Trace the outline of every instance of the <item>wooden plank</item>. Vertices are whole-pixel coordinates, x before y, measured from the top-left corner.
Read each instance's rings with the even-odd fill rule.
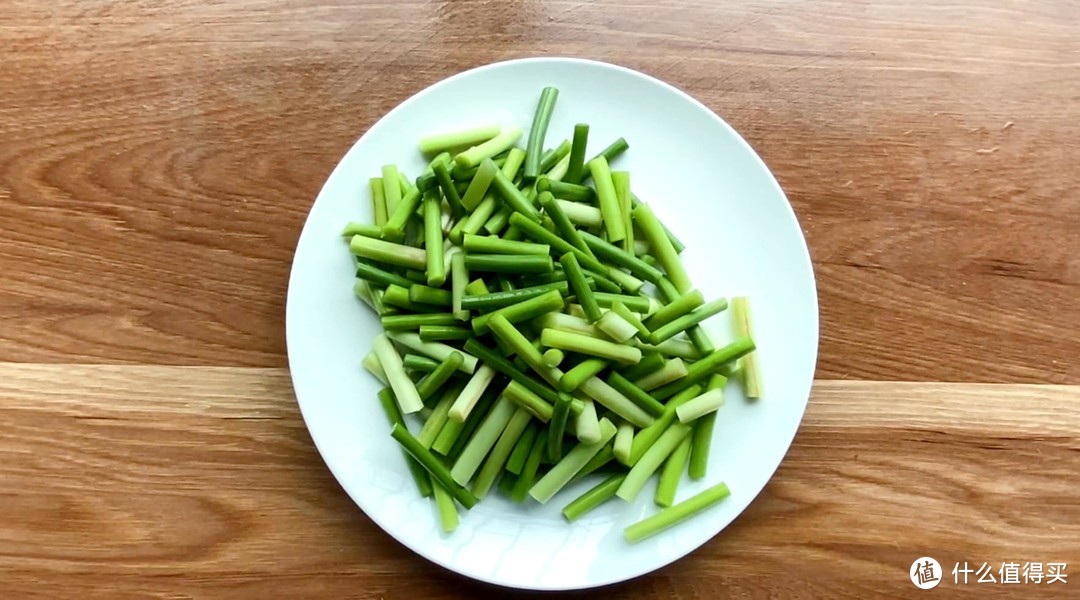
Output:
[[[496,7],[483,2],[337,2],[266,0],[237,3],[60,0],[47,3],[20,0],[6,3],[0,19],[4,58],[0,66],[0,174],[0,315],[0,361],[284,366],[283,306],[290,258],[307,209],[336,161],[368,126],[411,93],[463,69],[506,58],[551,54],[606,59],[642,70],[684,88],[734,125],[769,163],[801,218],[818,272],[823,330],[820,377],[1080,384],[1080,184],[1073,173],[1080,146],[1080,79],[1072,75],[1080,61],[1075,3],[1063,0],[1006,4],[961,0],[946,4],[856,0],[804,3],[661,0],[645,3],[560,1]]]
[[[491,591],[440,570],[409,552],[375,527],[346,497],[323,466],[300,419],[285,369],[93,365],[45,365],[0,363],[0,439],[4,440],[0,472],[0,593],[5,597],[287,597],[426,598]],[[1080,509],[1074,494],[1080,483],[1080,386],[1061,386],[819,381],[794,446],[767,489],[727,531],[691,556],[639,581],[614,588],[622,597],[710,598],[720,588],[732,597],[896,597],[913,591],[905,571],[917,556],[932,555],[950,570],[954,562],[1061,561],[1080,565]],[[1016,594],[1015,586],[952,586],[951,575],[941,588],[977,597]],[[1024,594],[1062,594],[1051,586],[1027,585]]]

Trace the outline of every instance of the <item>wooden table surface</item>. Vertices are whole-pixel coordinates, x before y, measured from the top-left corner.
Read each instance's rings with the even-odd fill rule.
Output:
[[[322,464],[300,419],[285,367],[284,300],[291,255],[310,203],[340,156],[378,117],[412,94],[453,73],[492,61],[536,55],[583,56],[623,64],[671,82],[700,99],[740,131],[774,171],[801,220],[814,261],[822,307],[818,382],[792,451],[764,492],[724,534],[671,567],[608,591],[627,597],[862,597],[911,595],[907,571],[915,557],[933,555],[945,566],[1060,561],[1080,573],[1080,180],[1080,3],[1068,0],[1014,2],[862,0],[713,2],[708,0],[439,2],[7,0],[0,11],[0,520],[0,596],[7,598],[430,598],[480,595],[493,589],[454,576],[413,555],[375,527],[345,496]],[[953,584],[951,573],[935,593],[1065,597],[1080,584]]]

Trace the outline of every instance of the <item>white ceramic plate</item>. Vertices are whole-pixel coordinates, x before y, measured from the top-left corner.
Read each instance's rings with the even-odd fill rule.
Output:
[[[818,325],[815,283],[804,238],[789,203],[762,161],[734,130],[699,102],[665,83],[626,68],[577,59],[543,58],[497,63],[465,72],[429,87],[396,107],[361,137],[332,172],[309,214],[294,258],[287,299],[287,347],[292,378],[302,414],[321,455],[345,490],[372,520],[406,546],[435,563],[475,579],[520,589],[576,589],[613,583],[651,572],[681,557],[713,538],[753,500],[777,468],[793,439],[808,400],[816,359]],[[359,366],[380,326],[370,310],[354,297],[351,260],[339,233],[347,220],[371,221],[368,180],[390,161],[414,178],[426,165],[415,147],[421,136],[496,120],[528,129],[542,86],[558,86],[560,93],[547,138],[549,147],[571,136],[574,123],[590,123],[589,157],[622,135],[631,148],[613,164],[632,173],[632,188],[685,243],[684,262],[695,284],[707,297],[746,295],[751,298],[766,397],[751,404],[734,390],[719,413],[706,481],[681,483],[677,501],[721,480],[729,484],[732,496],[702,515],[634,546],[624,542],[623,528],[655,512],[652,482],[632,505],[615,499],[570,525],[559,514],[564,505],[596,482],[592,479],[567,489],[547,504],[515,505],[496,492],[462,516],[459,529],[450,535],[441,534],[432,502],[419,497],[376,398],[379,384]],[[718,346],[732,339],[728,312],[706,323]]]

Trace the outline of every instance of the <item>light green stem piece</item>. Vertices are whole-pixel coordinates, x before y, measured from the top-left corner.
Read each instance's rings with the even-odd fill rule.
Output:
[[[631,543],[636,543],[682,522],[716,504],[730,495],[730,489],[722,482],[690,498],[628,527],[624,531],[626,539]]]
[[[541,333],[541,343],[546,347],[557,348],[561,350],[575,352],[612,360],[622,364],[635,364],[641,360],[642,352],[637,348],[593,338],[589,336],[552,329],[543,329]]]
[[[556,312],[549,312],[539,317],[532,323],[541,329],[551,329],[568,332],[581,334],[595,339],[606,340],[608,339],[607,335],[595,325],[591,324],[583,317]]]
[[[457,155],[454,159],[457,165],[463,168],[472,168],[478,166],[484,159],[491,158],[510,148],[521,138],[523,131],[520,127],[512,126],[503,129],[498,135]]]
[[[373,221],[374,225],[381,228],[386,222],[388,218],[388,212],[383,185],[383,180],[381,178],[371,178],[369,181],[372,197],[373,211]]]
[[[747,397],[753,399],[760,398],[762,393],[762,381],[757,351],[753,351],[739,359],[739,364],[743,386]],[[748,297],[736,297],[731,300],[734,317],[736,336],[753,338],[753,333],[749,301]]]
[[[459,422],[464,422],[496,375],[496,371],[485,364],[480,364],[467,384],[450,409],[448,417]]]
[[[622,248],[633,253],[635,240],[632,216],[632,207],[630,187],[630,173],[626,171],[611,171],[612,180],[619,206],[620,212],[624,225],[625,236],[622,242]]]
[[[669,507],[673,504],[675,495],[691,450],[692,436],[686,436],[679,445],[666,460],[661,471],[658,484],[654,498],[654,502],[660,507]]]
[[[599,227],[602,223],[601,211],[596,207],[586,204],[578,202],[556,199],[555,201],[559,206],[570,221],[577,226],[586,228],[591,227]]]
[[[508,422],[477,475],[471,491],[479,499],[483,499],[488,494],[496,479],[503,469],[515,444],[529,423],[531,416],[525,409],[518,408]]]
[[[465,289],[468,284],[469,273],[465,266],[463,253],[454,253],[451,258],[451,277],[452,309],[455,319],[462,321],[469,320],[469,311],[462,309],[461,303],[462,299],[465,295]]]
[[[693,289],[681,294],[681,295],[659,309],[645,320],[645,326],[653,330],[669,323],[675,319],[684,315],[705,303],[703,295],[700,291]]]
[[[687,368],[681,358],[674,358],[666,362],[663,367],[633,382],[643,390],[649,391],[671,382],[687,375]]]
[[[445,423],[447,419],[449,409],[461,388],[449,389],[443,395],[422,427],[417,439],[424,447],[430,449]]]
[[[685,423],[691,422],[707,414],[717,411],[724,404],[724,397],[722,389],[711,389],[685,403],[677,408],[676,413],[680,422]]]
[[[636,327],[627,320],[614,311],[614,302],[612,309],[602,315],[596,324],[599,328],[616,342],[623,343],[637,335],[638,331]]]
[[[421,139],[419,143],[419,149],[424,154],[437,154],[441,152],[470,147],[487,141],[499,135],[501,128],[498,124],[487,124],[468,129],[427,136]]]
[[[629,461],[634,434],[634,428],[630,423],[623,421],[618,426],[613,447],[613,452],[616,459],[623,465],[630,466]]]
[[[622,241],[625,237],[625,225],[612,179],[608,161],[602,155],[588,162],[589,170],[593,178],[604,227],[607,234],[607,241],[613,243]]]
[[[710,317],[726,309],[728,305],[726,298],[719,298],[703,305],[689,313],[675,319],[669,323],[653,330],[649,340],[653,344],[659,344],[684,331],[699,324]]]
[[[583,443],[594,443],[600,440],[601,434],[599,422],[594,402],[587,399],[584,403],[583,409],[576,419],[576,435],[579,441]]]
[[[423,407],[423,403],[412,380],[405,372],[400,355],[385,334],[379,334],[373,342],[373,349],[382,367],[402,413],[409,414],[420,411]]]
[[[650,415],[624,395],[596,376],[588,379],[580,386],[579,390],[619,416],[637,427],[647,427],[655,422],[655,418]]]
[[[485,418],[466,445],[449,473],[457,483],[464,486],[471,480],[484,459],[496,443],[499,437],[517,410],[517,406],[506,398],[500,397],[495,403],[490,412]]]
[[[378,357],[373,350],[366,355],[362,361],[362,365],[385,386],[389,386],[390,385],[385,372],[380,363]]]
[[[427,254],[424,250],[378,239],[357,235],[352,237],[349,244],[350,252],[357,256],[384,263],[421,271],[425,271],[427,264]]]
[[[480,165],[475,176],[473,177],[462,198],[462,205],[468,212],[473,212],[487,194],[491,183],[494,179],[495,173],[498,169],[494,162],[488,161],[484,161]]]
[[[625,478],[625,473],[615,473],[566,506],[562,512],[567,521],[572,522],[591,510],[613,497],[616,490]]]
[[[538,481],[534,484],[529,493],[532,497],[542,504],[546,503],[566,485],[573,477],[580,470],[615,436],[617,429],[609,419],[604,419],[600,422],[601,434],[600,440],[594,444],[579,443],[571,450]]]
[[[445,360],[455,352],[461,352],[464,359],[459,369],[462,373],[473,374],[478,364],[476,357],[464,352],[457,348],[438,342],[424,342],[416,332],[394,331],[386,334],[390,339],[416,353],[423,355],[441,362]]]
[[[424,220],[425,244],[427,275],[426,280],[428,285],[434,287],[441,287],[446,279],[446,265],[444,261],[441,202],[437,187],[433,193],[425,193],[422,206]]]
[[[542,357],[542,361],[545,366],[552,368],[558,367],[561,364],[565,357],[564,353],[561,350],[552,348],[545,351]]]
[[[433,480],[433,491],[441,528],[444,532],[449,533],[455,531],[459,524],[459,517],[456,505],[453,498],[439,482]]]
[[[691,282],[682,264],[681,260],[663,226],[653,213],[650,207],[645,204],[640,204],[634,210],[634,220],[642,232],[649,244],[650,250],[660,263],[668,277],[681,294],[692,288]]]
[[[384,200],[387,212],[387,218],[395,212],[402,199],[402,188],[400,184],[400,176],[396,165],[391,164],[382,166],[381,170],[382,176]]]
[[[693,430],[690,426],[680,423],[675,423],[669,427],[632,467],[626,479],[615,494],[630,503],[634,500],[646,482],[682,441]]]

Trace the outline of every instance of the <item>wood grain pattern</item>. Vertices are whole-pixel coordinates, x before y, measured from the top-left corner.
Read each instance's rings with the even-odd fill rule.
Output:
[[[376,528],[340,490],[319,459],[300,419],[286,370],[276,369],[148,366],[0,364],[0,498],[6,514],[0,522],[0,595],[7,598],[208,598],[319,597],[348,598],[471,597],[492,589],[453,576],[415,556]],[[819,381],[792,450],[772,482],[746,512],[720,536],[679,563],[637,581],[612,588],[621,597],[713,598],[720,588],[730,597],[898,597],[912,591],[905,571],[917,556],[932,555],[950,568],[953,562],[1062,561],[1080,565],[1080,508],[1073,493],[1080,484],[1080,386],[1051,386]],[[938,589],[982,598],[1016,592],[1006,586],[951,586],[951,579]],[[1029,584],[1024,594],[1063,597],[1054,587]]]
[[[311,0],[193,1],[9,0],[0,13],[0,129],[0,318],[0,361],[284,366],[283,302],[291,253],[309,205],[337,159],[370,124],[409,94],[465,68],[512,57],[557,54],[605,59],[642,70],[688,90],[733,124],[768,162],[800,215],[815,261],[821,298],[822,338],[819,376],[827,378],[1080,383],[1080,183],[1072,169],[1080,150],[1080,5],[1068,0],[1025,2],[831,0],[820,2],[666,0],[644,3],[561,1],[478,2],[474,1],[326,2]]]

